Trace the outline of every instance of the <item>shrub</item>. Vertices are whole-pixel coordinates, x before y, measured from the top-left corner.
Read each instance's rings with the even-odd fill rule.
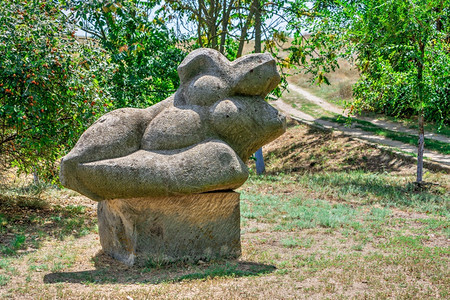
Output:
[[[113,104],[101,87],[110,80],[113,66],[109,63],[105,53],[91,42],[78,42],[74,35],[74,30],[68,22],[61,9],[54,1],[18,1],[0,0],[0,98],[0,150],[1,166],[17,166],[20,171],[30,172],[34,171],[42,176],[52,178],[57,174],[55,162],[61,155],[74,145],[80,134],[103,112],[111,108]]]

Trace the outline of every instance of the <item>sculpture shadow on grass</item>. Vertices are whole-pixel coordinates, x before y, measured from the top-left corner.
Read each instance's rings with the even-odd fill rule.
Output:
[[[235,260],[220,260],[198,264],[194,264],[179,262],[170,264],[160,265],[154,262],[149,262],[146,267],[129,267],[114,260],[107,255],[102,251],[101,251],[93,258],[96,270],[92,270],[72,272],[58,272],[50,273],[44,276],[44,283],[81,283],[104,284],[146,283],[151,284],[172,283],[189,280],[194,280],[210,278],[229,278],[257,276],[270,273],[276,270],[276,266],[259,263]]]

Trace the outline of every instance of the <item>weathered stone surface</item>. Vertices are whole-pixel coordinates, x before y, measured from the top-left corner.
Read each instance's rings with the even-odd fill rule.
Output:
[[[273,59],[269,54],[257,54],[245,56],[231,63],[219,52],[209,49],[198,49],[189,54],[178,68],[180,86],[175,94],[163,101],[146,109],[125,108],[113,111],[99,118],[81,137],[73,149],[61,162],[60,178],[63,185],[98,201],[99,233],[104,251],[119,260],[130,265],[152,262],[167,262],[186,259],[195,260],[222,257],[236,257],[240,255],[239,194],[229,191],[242,185],[248,177],[248,171],[244,161],[261,146],[285,132],[285,118],[263,99],[279,82],[280,78]]]
[[[222,257],[239,257],[241,252],[240,239],[240,223],[239,194],[234,192],[215,192],[209,193],[167,197],[109,200],[98,202],[99,231],[101,244],[105,252],[118,260],[130,265],[144,265],[148,263],[161,263],[182,260],[196,261]]]
[[[279,82],[280,78],[273,59],[269,54],[256,54],[245,56],[231,63],[222,55],[213,49],[198,49],[189,54],[178,68],[181,84],[176,93],[167,99],[146,109],[120,109],[104,115],[85,132],[72,150],[61,162],[60,179],[64,186],[75,190],[97,201],[122,198],[156,197],[233,189],[244,183],[248,175],[244,161],[262,145],[274,139],[285,131],[285,119],[278,111],[265,102],[264,98]]]

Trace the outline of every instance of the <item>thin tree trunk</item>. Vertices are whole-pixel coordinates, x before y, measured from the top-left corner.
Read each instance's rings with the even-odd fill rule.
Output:
[[[228,25],[230,14],[232,7],[233,2],[234,1],[230,0],[228,7],[227,6],[227,0],[223,0],[223,9],[222,28],[219,52],[220,51],[223,55],[225,51],[225,49],[226,37],[228,29]]]
[[[417,170],[417,177],[416,181],[419,185],[422,183],[423,175],[423,163],[424,143],[424,125],[423,108],[422,108],[419,113],[419,134],[418,149]]]
[[[210,32],[209,39],[210,48],[217,49],[216,25],[215,21],[216,21],[214,17],[215,17],[216,3],[217,0],[212,0],[210,3],[210,10],[208,18],[209,34]]]
[[[33,177],[33,181],[35,185],[39,184],[40,180],[39,179],[39,175],[38,175],[36,166],[33,167],[33,173],[32,171]]]
[[[237,58],[241,57],[242,55],[244,44],[247,35],[247,31],[254,14],[256,7],[256,3],[260,0],[253,0],[252,4],[250,8],[249,14],[247,18],[246,22],[244,26],[241,30],[241,35],[239,41],[239,46],[237,54]]]
[[[255,53],[261,53],[261,11],[260,2],[261,1],[257,0],[255,1],[255,5],[257,5],[255,9]]]
[[[419,47],[421,56],[417,63],[418,69],[417,77],[418,83],[418,94],[419,104],[421,107],[419,113],[419,136],[418,147],[417,168],[417,177],[416,181],[418,185],[421,185],[423,177],[423,164],[424,142],[424,120],[423,97],[423,63],[425,46],[424,43],[420,43]]]
[[[202,16],[202,9],[201,4],[202,6],[202,0],[198,0],[198,7],[199,5],[198,12],[198,27],[197,25],[198,42],[200,47],[203,47],[202,36],[201,32]]]
[[[261,53],[261,11],[260,4],[259,0],[255,1],[256,6],[255,10],[255,53]],[[262,150],[262,148],[259,148],[255,154],[256,160],[256,170],[258,175],[265,173],[265,165]]]

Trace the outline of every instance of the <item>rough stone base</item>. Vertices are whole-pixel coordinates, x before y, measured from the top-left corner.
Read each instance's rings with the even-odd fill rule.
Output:
[[[235,192],[216,192],[214,193],[194,194],[190,195],[152,198],[106,200],[98,203],[98,212],[100,241],[104,251],[116,259],[129,265],[141,265],[172,262],[181,260],[194,261],[228,257],[234,258],[240,256],[241,252],[240,235],[240,217],[239,194]]]

